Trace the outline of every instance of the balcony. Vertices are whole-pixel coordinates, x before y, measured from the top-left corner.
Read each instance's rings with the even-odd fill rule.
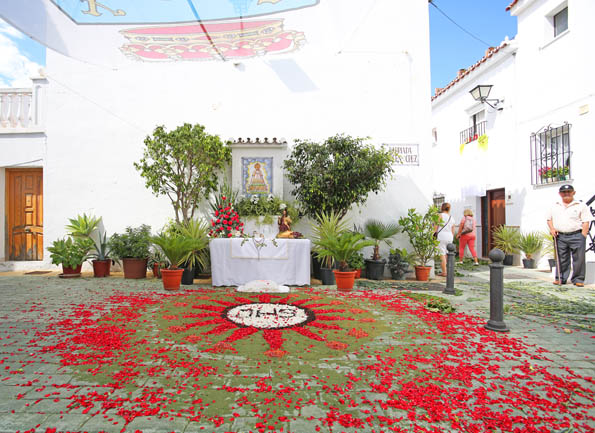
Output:
[[[45,131],[44,118],[44,114],[42,104],[42,98],[45,87],[40,81],[45,81],[45,79],[33,79],[34,84],[33,88],[10,88],[0,89],[0,134],[41,133]]]
[[[477,140],[480,136],[485,134],[486,130],[486,126],[487,122],[485,121],[481,121],[475,125],[460,132],[460,144],[465,144]]]

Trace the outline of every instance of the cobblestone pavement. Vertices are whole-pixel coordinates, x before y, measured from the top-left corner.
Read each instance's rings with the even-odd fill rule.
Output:
[[[68,408],[68,398],[88,385],[59,365],[55,359],[48,356],[45,362],[28,363],[27,345],[37,331],[43,331],[48,319],[72,308],[72,303],[101,305],[102,301],[117,293],[141,293],[150,290],[160,290],[160,282],[152,279],[140,281],[113,278],[97,280],[86,278],[75,280],[61,280],[54,274],[31,275],[0,274],[0,291],[3,301],[0,309],[0,433],[21,431],[34,425],[36,432],[55,431],[119,432],[123,423],[117,416],[90,416],[81,408],[73,410]],[[537,352],[544,349],[555,367],[551,373],[568,374],[567,368],[587,378],[595,377],[595,340],[591,321],[595,316],[595,290],[592,286],[580,289],[570,286],[561,290],[547,283],[548,275],[516,268],[506,271],[505,303],[523,305],[535,303],[535,299],[557,298],[580,306],[579,311],[570,311],[567,318],[562,314],[541,316],[536,313],[524,314],[522,308],[504,316],[512,336],[521,339]],[[430,294],[448,298],[459,311],[487,320],[489,316],[489,271],[486,265],[473,272],[464,272],[464,276],[457,278],[456,287],[461,292],[459,296],[448,296],[434,290]],[[125,427],[127,432],[139,430],[146,432],[242,431],[242,417],[237,418],[233,426],[223,429],[194,425],[184,418],[152,419],[139,417]],[[301,432],[311,431],[302,426],[302,418],[285,425],[284,431]],[[319,416],[322,411],[310,406],[301,416]],[[419,290],[424,285],[414,284],[408,287]],[[355,432],[349,428],[332,431]],[[49,384],[62,384],[66,386],[57,388]],[[400,291],[408,285],[401,284]]]

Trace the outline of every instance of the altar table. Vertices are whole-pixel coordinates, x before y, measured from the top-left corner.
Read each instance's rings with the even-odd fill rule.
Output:
[[[286,285],[310,285],[310,255],[311,245],[309,239],[276,239],[277,246],[274,245],[272,239],[265,239],[266,246],[258,247],[258,243],[249,238],[244,244],[242,238],[217,238],[210,241],[212,281],[212,286],[238,286],[253,280],[265,279]]]

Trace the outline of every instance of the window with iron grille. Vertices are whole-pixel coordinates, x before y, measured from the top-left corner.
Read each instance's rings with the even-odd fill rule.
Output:
[[[539,185],[565,181],[571,179],[571,164],[570,129],[571,125],[567,123],[558,127],[549,127],[537,133],[532,134],[530,138],[531,152],[531,176],[533,185]]]

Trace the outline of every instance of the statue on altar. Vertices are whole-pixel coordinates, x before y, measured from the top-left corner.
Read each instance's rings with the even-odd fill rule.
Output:
[[[293,233],[291,229],[291,225],[292,221],[290,216],[288,214],[287,209],[283,209],[282,214],[278,219],[279,233],[277,237],[280,238],[286,238],[290,239],[293,238]]]

